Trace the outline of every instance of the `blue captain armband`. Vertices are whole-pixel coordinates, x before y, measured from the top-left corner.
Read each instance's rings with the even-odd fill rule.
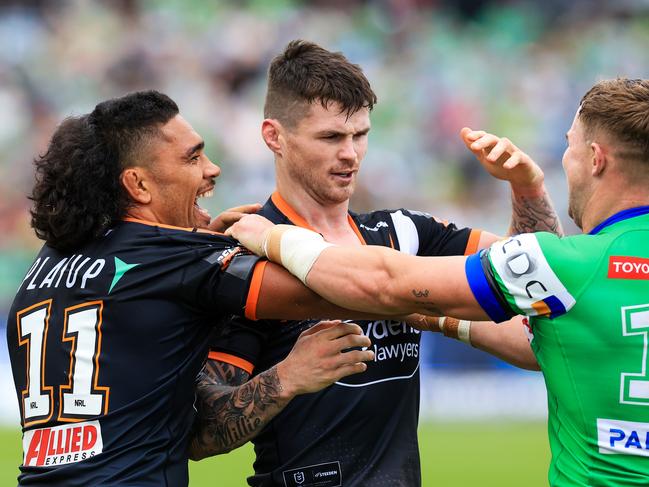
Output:
[[[465,264],[465,271],[468,282],[472,292],[478,303],[488,315],[492,321],[499,323],[508,320],[517,314],[508,304],[496,286],[493,285],[494,281],[488,258],[487,249],[485,249],[468,257]]]

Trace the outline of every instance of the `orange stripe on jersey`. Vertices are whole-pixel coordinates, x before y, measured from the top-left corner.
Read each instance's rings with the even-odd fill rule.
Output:
[[[245,308],[245,317],[252,320],[256,320],[257,305],[265,268],[268,261],[259,261],[254,268]]]
[[[360,242],[364,245],[366,245],[366,242],[360,231],[351,216],[351,215],[348,214],[347,216],[349,224],[357,236]]]
[[[210,351],[208,355],[208,359],[215,360],[227,363],[235,366],[240,368],[245,371],[249,374],[252,374],[254,368],[253,364],[239,357],[222,352]]]
[[[281,196],[277,190],[271,196],[271,200],[275,205],[294,225],[314,231],[317,231],[311,227],[308,222],[293,209]]]
[[[393,249],[395,249],[394,242],[391,234],[388,234],[390,242],[390,247]]]
[[[480,238],[482,231],[473,229],[470,233],[468,241],[466,247],[464,255],[471,255],[477,252]]]
[[[280,211],[283,214],[295,225],[299,227],[308,229],[319,233],[283,199],[279,192],[275,191],[271,196],[271,200]],[[350,215],[348,213],[348,221],[350,226],[362,244],[366,246],[366,243],[356,224]]]
[[[123,221],[138,223],[150,226],[153,226],[167,229],[180,230],[192,232],[206,233],[216,235],[224,235],[226,234],[201,228],[194,228],[173,226],[151,221],[128,217],[125,218],[123,218]]]

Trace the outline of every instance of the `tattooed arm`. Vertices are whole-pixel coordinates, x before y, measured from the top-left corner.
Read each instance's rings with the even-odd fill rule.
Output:
[[[508,181],[512,189],[512,218],[509,230],[509,235],[539,231],[547,231],[562,236],[563,232],[559,219],[544,185],[544,174],[538,165],[525,153],[516,146],[507,138],[501,138],[483,131],[474,131],[465,127],[461,132],[461,136],[465,144],[487,171],[493,176],[499,179]]]
[[[282,386],[275,366],[250,380],[247,372],[237,366],[214,360],[208,360],[199,375],[196,393],[197,416],[191,438],[189,455],[192,460],[199,460],[208,456],[227,452],[240,446],[252,438],[289,402],[290,398],[282,395]]]
[[[511,235],[541,231],[545,231],[553,233],[560,236],[564,235],[562,226],[548,193],[542,185],[541,191],[536,194],[518,194],[512,190],[512,217],[508,234]]]
[[[365,361],[373,360],[375,354],[369,350],[352,350],[341,354],[343,350],[358,347],[369,347],[371,343],[358,325],[336,321],[323,321],[301,334],[286,359],[270,369],[249,380],[249,374],[240,368],[220,361],[208,360],[198,378],[196,406],[198,412],[190,439],[189,456],[194,461],[209,456],[227,452],[242,445],[254,437],[297,395],[317,391],[348,375],[364,371],[366,367]]]

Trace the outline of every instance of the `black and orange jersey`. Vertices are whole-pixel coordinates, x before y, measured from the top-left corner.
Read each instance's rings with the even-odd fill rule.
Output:
[[[23,463],[19,479],[20,485],[75,486],[180,486],[188,484],[187,441],[192,422],[195,379],[205,358],[211,331],[225,315],[253,310],[265,262],[237,246],[236,241],[221,235],[127,220],[72,254],[64,254],[44,245],[19,288],[8,319],[7,340],[23,429]]]
[[[357,321],[371,339],[376,359],[369,364],[366,372],[348,377],[317,393],[297,396],[264,429],[253,441],[256,453],[255,474],[247,479],[251,486],[289,486],[316,485],[324,487],[361,485],[384,486],[404,485],[415,486],[421,483],[417,431],[420,392],[419,388],[420,332],[402,322],[386,321]],[[375,211],[367,214],[349,213],[349,222],[362,244],[387,246],[414,255],[460,255],[477,251],[480,232],[439,222],[427,214],[400,209]],[[254,374],[264,371],[285,358],[300,334],[315,321],[266,321],[253,323],[243,319],[234,319],[224,329],[224,333],[212,340],[210,358],[232,364]],[[307,223],[275,192],[260,212],[275,223],[291,224],[308,227]]]

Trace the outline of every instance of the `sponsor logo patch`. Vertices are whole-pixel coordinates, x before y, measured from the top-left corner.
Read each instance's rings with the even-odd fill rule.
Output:
[[[342,485],[342,475],[339,461],[325,463],[307,466],[289,470],[283,472],[284,481],[285,487],[338,487]]]
[[[23,440],[23,465],[35,467],[54,466],[75,463],[92,457],[103,452],[103,443],[100,422],[94,421],[82,422],[48,428],[33,429],[24,433]]]
[[[375,321],[357,322],[364,329],[364,334],[372,340],[372,349],[375,354],[374,361],[367,363],[368,369],[362,374],[357,374],[340,379],[334,384],[347,387],[363,387],[386,381],[397,380],[407,380],[414,376],[419,367],[419,348],[420,332],[404,322],[396,320],[379,320]]]
[[[645,258],[626,256],[609,256],[608,278],[619,279],[649,280],[649,259]]]
[[[597,423],[599,452],[605,454],[622,454],[642,456],[649,456],[649,423],[641,423],[597,418]]]

